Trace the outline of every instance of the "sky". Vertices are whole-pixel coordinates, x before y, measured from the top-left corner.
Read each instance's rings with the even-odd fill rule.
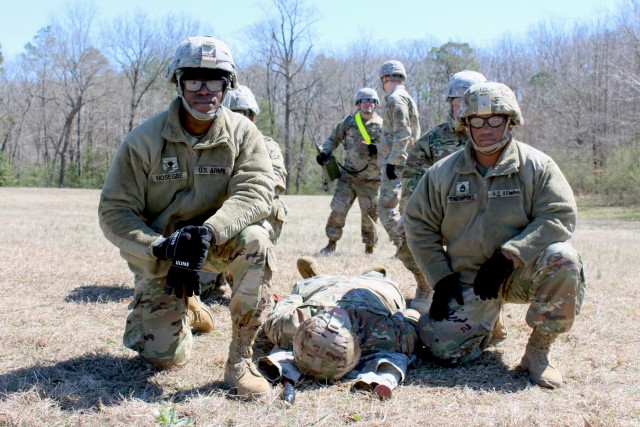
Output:
[[[503,36],[524,37],[530,28],[545,20],[561,21],[568,24],[592,22],[608,13],[615,13],[622,0],[376,0],[360,1],[338,0],[304,0],[305,4],[316,8],[319,20],[314,26],[314,45],[324,52],[339,51],[364,35],[377,40],[397,41],[426,39],[444,43],[449,41],[470,43],[474,48],[488,47]],[[98,20],[108,20],[125,13],[143,11],[154,17],[170,13],[183,14],[199,20],[210,27],[209,34],[226,42],[233,52],[244,48],[243,31],[266,16],[265,7],[272,4],[270,0],[231,0],[211,0],[207,2],[167,0],[93,0],[98,12]],[[46,26],[56,14],[60,14],[70,2],[61,0],[5,0],[0,15],[0,43],[5,60],[10,60],[24,51],[24,45],[32,40],[40,28]]]

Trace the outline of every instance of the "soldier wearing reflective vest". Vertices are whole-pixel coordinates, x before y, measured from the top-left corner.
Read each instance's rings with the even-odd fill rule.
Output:
[[[378,197],[380,184],[380,171],[378,167],[377,149],[382,130],[382,118],[374,112],[379,102],[377,92],[370,88],[362,88],[357,91],[354,97],[356,112],[348,116],[336,126],[332,133],[324,142],[317,157],[317,163],[324,165],[338,146],[342,145],[345,152],[344,159],[340,166],[341,172],[331,204],[331,211],[325,229],[329,242],[319,253],[325,255],[335,252],[338,241],[342,236],[348,212],[357,198],[361,213],[361,232],[366,254],[372,254],[378,240],[376,229]]]

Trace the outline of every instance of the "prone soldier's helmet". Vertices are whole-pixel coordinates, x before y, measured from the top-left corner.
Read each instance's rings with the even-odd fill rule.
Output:
[[[488,81],[483,74],[478,72],[469,70],[464,70],[454,74],[451,78],[450,78],[447,89],[444,95],[445,102],[446,101],[452,98],[461,98],[467,89],[474,84]]]
[[[509,122],[513,125],[522,125],[524,121],[517,101],[515,95],[511,89],[504,84],[495,82],[483,82],[472,85],[464,94],[458,113],[458,117],[456,121],[456,128],[460,130],[466,129],[467,125],[467,118],[474,115],[481,115],[492,114],[497,115],[502,114],[509,117]]]
[[[352,324],[346,311],[339,308],[335,308],[330,311],[321,313],[305,321],[299,326],[294,336],[293,343],[294,360],[301,373],[323,380],[338,380],[358,365],[361,354],[358,338],[351,331]]]
[[[246,86],[242,85],[238,85],[237,90],[231,91],[224,97],[223,105],[232,110],[240,110],[245,112],[250,112],[257,116],[261,113],[257,102],[251,90]]]
[[[166,76],[169,82],[175,84],[178,94],[181,98],[185,107],[191,115],[200,120],[210,120],[216,115],[202,113],[192,109],[184,98],[181,82],[184,74],[198,70],[211,70],[211,74],[226,81],[223,91],[223,97],[228,89],[236,89],[238,85],[235,64],[230,50],[227,44],[210,36],[196,36],[187,38],[180,43],[174,52],[174,56],[168,67]]]
[[[389,60],[382,64],[379,71],[379,78],[386,76],[391,76],[392,80],[404,81],[408,77],[404,65],[400,61],[394,60]]]
[[[379,104],[379,98],[376,90],[371,88],[360,88],[356,93],[354,97],[354,101],[355,105],[357,105],[364,99],[374,99],[376,104]]]

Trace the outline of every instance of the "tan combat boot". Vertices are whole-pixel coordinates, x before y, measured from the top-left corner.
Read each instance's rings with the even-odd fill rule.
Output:
[[[328,255],[335,252],[336,251],[337,241],[333,240],[329,240],[327,246],[320,250],[320,254],[323,255]]]
[[[202,303],[198,296],[187,297],[187,317],[189,326],[197,332],[206,333],[213,331],[214,327],[213,314],[209,308],[209,307]]]
[[[410,308],[411,308],[417,311],[421,314],[427,313],[429,310],[431,302],[430,297],[433,291],[428,284],[425,277],[422,273],[414,274],[416,279],[417,285],[415,296],[410,304]]]
[[[491,345],[496,345],[502,342],[507,339],[508,335],[508,331],[505,323],[504,322],[503,309],[501,308],[499,316],[495,323],[490,342]]]
[[[529,371],[531,381],[540,386],[548,388],[559,388],[562,384],[562,374],[556,367],[550,364],[548,356],[551,345],[555,340],[558,335],[544,334],[534,329],[527,344],[525,353],[520,363],[520,367]]]
[[[297,268],[302,278],[305,279],[313,277],[321,274],[320,269],[317,263],[313,258],[308,256],[304,256],[297,260]]]
[[[224,382],[227,387],[236,389],[238,395],[248,400],[254,400],[266,396],[270,390],[269,382],[259,373],[258,369],[252,360],[253,351],[252,346],[259,329],[258,326],[250,328],[243,328],[239,327],[234,324],[232,332],[232,340],[230,346],[228,359],[225,365]]]

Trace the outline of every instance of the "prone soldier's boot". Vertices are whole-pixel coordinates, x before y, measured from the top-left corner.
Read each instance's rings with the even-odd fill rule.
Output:
[[[320,269],[317,263],[313,258],[308,256],[304,256],[297,260],[297,268],[302,278],[305,279],[313,277],[321,274]]]
[[[548,357],[551,345],[555,340],[558,335],[549,334],[545,334],[534,329],[527,344],[525,353],[520,363],[520,367],[529,371],[531,381],[540,386],[548,388],[559,388],[562,384],[562,374],[557,368],[550,363]]]
[[[337,241],[333,240],[329,240],[327,246],[320,250],[320,254],[323,255],[327,255],[335,252],[336,251]]]
[[[433,292],[422,273],[413,273],[416,279],[417,285],[415,296],[410,304],[410,308],[414,309],[421,314],[427,313],[429,310],[431,302],[429,300],[432,293]]]
[[[270,390],[269,383],[260,373],[252,360],[253,351],[252,346],[259,330],[260,326],[248,327],[240,327],[234,324],[232,331],[232,340],[229,349],[229,354],[228,359],[225,365],[224,382],[227,387],[236,389],[238,395],[248,400],[258,399],[267,395]]]
[[[202,303],[198,296],[187,297],[187,312],[186,314],[189,326],[197,332],[207,333],[213,331],[214,327],[213,314],[209,308],[209,307]]]

